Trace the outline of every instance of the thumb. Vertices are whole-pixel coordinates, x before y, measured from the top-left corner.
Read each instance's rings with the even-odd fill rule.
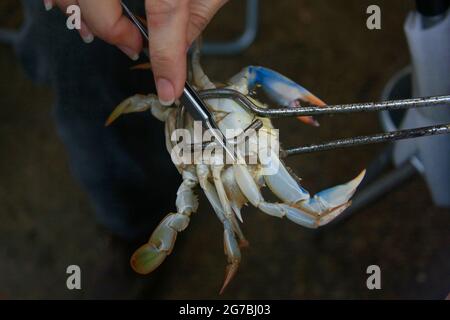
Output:
[[[171,105],[182,93],[186,79],[186,54],[188,45],[187,42],[187,28],[189,17],[189,0],[146,0],[147,17],[150,37],[150,56],[157,89],[160,102],[164,105]]]

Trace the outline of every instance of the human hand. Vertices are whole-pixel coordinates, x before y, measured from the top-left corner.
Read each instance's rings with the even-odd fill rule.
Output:
[[[186,58],[188,49],[192,43],[200,34],[220,8],[225,4],[228,0],[145,0],[150,39],[150,56],[159,98],[162,104],[170,106],[182,93],[186,79]],[[137,60],[142,49],[142,38],[139,31],[127,17],[123,14],[120,0],[43,0],[45,7],[49,11],[55,4],[65,12],[70,5],[77,5],[81,8],[82,23],[79,32],[83,40],[88,43],[93,41],[94,35],[111,44],[115,45],[132,59]]]

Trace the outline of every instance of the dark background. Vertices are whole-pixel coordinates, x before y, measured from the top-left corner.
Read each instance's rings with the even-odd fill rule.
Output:
[[[148,277],[137,276],[128,268],[128,259],[134,249],[111,239],[107,232],[96,225],[92,209],[85,194],[71,176],[64,147],[57,136],[51,116],[52,94],[48,88],[35,85],[25,76],[11,47],[0,45],[0,293],[0,298],[174,298],[217,298],[226,264],[222,245],[222,228],[205,198],[200,196],[201,206],[187,230],[180,235],[173,253],[159,269]],[[222,298],[316,299],[383,298],[444,298],[450,290],[449,276],[450,264],[449,210],[434,207],[422,177],[417,176],[401,188],[342,223],[316,231],[306,230],[286,220],[275,219],[250,208],[244,210],[244,231],[251,245],[243,254],[243,261],[237,276]],[[230,57],[204,57],[205,70],[214,80],[223,81],[249,64],[262,65],[275,69],[302,84],[330,104],[379,100],[382,87],[395,72],[410,62],[403,30],[403,22],[414,1],[326,1],[262,0],[259,36],[253,46],[241,55]],[[369,146],[297,157],[289,160],[289,164],[303,179],[305,187],[313,193],[352,178],[382,150],[383,146]],[[307,127],[295,121],[277,121],[286,146],[381,131],[376,113],[322,118],[320,129]],[[206,32],[205,39],[226,40],[238,34],[242,27],[244,6],[235,0],[223,9]],[[19,1],[0,1],[0,20],[2,27],[18,27],[22,18]],[[66,290],[66,267],[72,264],[81,265],[83,291]],[[369,31],[366,27],[366,7],[376,3],[382,8],[382,31]],[[382,272],[382,290],[370,291],[366,288],[366,267],[372,264],[380,265]],[[164,179],[154,177],[163,193],[176,193],[174,189],[165,188]],[[163,218],[166,212],[148,212]]]

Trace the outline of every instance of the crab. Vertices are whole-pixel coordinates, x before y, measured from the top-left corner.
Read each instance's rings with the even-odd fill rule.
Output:
[[[187,129],[192,135],[196,135],[193,118],[185,113],[179,102],[170,107],[162,106],[156,95],[149,95],[136,95],[125,100],[115,109],[107,121],[108,126],[122,114],[149,111],[158,119],[165,122],[166,145],[183,180],[177,192],[176,211],[165,216],[150,237],[148,242],[141,246],[131,257],[131,266],[138,274],[148,274],[160,266],[167,256],[172,253],[178,233],[185,230],[188,226],[192,215],[197,211],[199,204],[195,191],[199,188],[203,191],[210,203],[213,211],[223,226],[224,251],[228,261],[225,272],[225,277],[220,292],[221,294],[237,272],[241,259],[240,248],[246,247],[248,243],[240,227],[243,221],[241,209],[249,203],[264,213],[279,218],[285,218],[301,226],[314,229],[327,224],[351,205],[350,200],[365,174],[365,169],[349,182],[322,191],[312,196],[301,185],[299,180],[283,162],[276,151],[279,146],[275,143],[266,148],[269,155],[264,161],[249,164],[241,161],[229,164],[218,160],[218,156],[211,152],[210,158],[187,163],[177,158],[173,151],[178,144],[171,138],[178,128]],[[245,68],[226,83],[225,88],[237,91],[249,97],[256,105],[265,108],[270,107],[261,102],[251,94],[256,87],[261,88],[272,101],[281,106],[300,107],[304,102],[322,107],[325,103],[300,85],[273,70],[263,67],[250,66]],[[259,132],[275,138],[278,134],[270,119],[257,117],[232,99],[220,98],[205,101],[220,130],[234,129],[242,133],[256,121],[260,123]],[[200,64],[200,54],[198,49],[191,55],[191,84],[198,90],[213,90],[218,88],[206,75]],[[280,201],[275,203],[266,201],[262,195],[261,190],[266,185]],[[308,124],[318,125],[312,117],[303,117],[299,119]],[[225,137],[232,140],[237,135]]]

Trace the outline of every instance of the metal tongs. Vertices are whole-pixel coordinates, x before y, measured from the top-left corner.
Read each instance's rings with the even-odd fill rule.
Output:
[[[260,117],[278,118],[321,115],[344,114],[358,112],[365,112],[406,109],[429,107],[450,107],[450,96],[441,96],[422,98],[389,101],[374,103],[367,103],[336,105],[330,105],[322,107],[314,106],[295,108],[282,108],[270,109],[262,108],[254,104],[249,98],[237,91],[229,89],[213,89],[196,92],[187,81],[180,101],[195,120],[201,121],[211,132],[215,139],[234,161],[236,156],[233,150],[227,146],[227,142],[224,135],[220,130],[202,99],[213,99],[228,98],[234,100],[249,111]],[[284,156],[289,156],[348,147],[370,144],[442,134],[450,134],[450,124],[424,127],[377,134],[340,139],[319,144],[314,144],[292,148],[284,150]],[[136,26],[147,41],[150,39],[147,29],[122,1],[122,6],[125,12]]]
[[[226,98],[233,99],[248,110],[260,117],[277,118],[322,115],[347,114],[347,113],[366,112],[408,109],[430,107],[450,107],[450,95],[421,98],[378,102],[350,104],[320,106],[311,106],[296,108],[282,108],[270,109],[262,108],[256,105],[244,95],[237,91],[228,89],[212,89],[198,92],[201,99],[213,99]],[[406,139],[450,133],[450,124],[439,125],[410,129],[389,132],[371,135],[354,137],[341,139],[318,144],[314,144],[287,149],[283,150],[286,157],[289,156],[336,149]]]

